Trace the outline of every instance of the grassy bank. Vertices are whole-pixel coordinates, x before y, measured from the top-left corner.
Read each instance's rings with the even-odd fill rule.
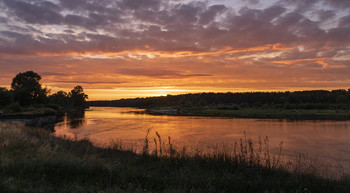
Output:
[[[23,107],[21,106],[17,103],[13,103],[9,105],[4,107],[0,107],[0,111],[2,112],[2,116],[1,114],[0,117],[22,116],[37,116],[51,114],[57,114],[59,110],[48,106],[42,105],[35,105]]]
[[[267,148],[258,151],[259,147],[254,146],[250,140],[244,140],[236,144],[233,155],[223,152],[188,154],[185,149],[178,149],[173,146],[170,141],[159,143],[159,138],[146,140],[143,147],[143,156],[123,149],[121,143],[109,148],[101,148],[95,147],[86,140],[71,140],[54,137],[48,132],[42,129],[36,129],[15,125],[0,123],[0,189],[2,193],[9,192],[348,192],[350,188],[350,179],[346,178],[335,180],[318,177],[309,171],[298,168],[290,172],[286,171],[286,165],[269,155]],[[156,149],[150,149],[150,142],[157,144]]]
[[[218,106],[212,106],[206,106],[188,107],[180,106],[155,108],[151,108],[146,111],[152,114],[165,114],[169,115],[190,116],[201,116],[222,117],[245,118],[260,118],[283,119],[311,120],[350,120],[350,110],[338,109],[289,109],[267,108],[256,108],[250,107],[238,108],[235,106],[226,106],[222,105]]]

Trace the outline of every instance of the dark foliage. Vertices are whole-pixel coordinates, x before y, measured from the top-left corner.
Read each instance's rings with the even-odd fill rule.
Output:
[[[9,91],[5,88],[0,87],[0,106],[5,106],[13,102],[13,98],[11,92]]]
[[[69,99],[70,101],[69,97],[68,93],[67,93],[64,91],[58,91],[58,92],[53,94],[49,96],[49,103],[52,104],[58,105],[61,106],[67,106],[69,103]]]
[[[39,82],[41,80],[41,76],[38,74],[32,71],[25,71],[27,72],[17,74],[13,79],[11,86],[12,90],[13,90],[13,94],[15,101],[17,101],[23,106],[37,103],[38,104],[46,103],[47,101],[47,94],[49,93],[49,89],[43,88]]]
[[[68,93],[64,91],[59,91],[49,96],[49,91],[47,88],[43,88],[39,81],[41,80],[41,76],[37,73],[32,71],[27,71],[25,72],[19,73],[13,78],[10,91],[5,88],[0,88],[0,108],[5,109],[5,113],[19,113],[23,111],[32,111],[32,109],[36,109],[37,114],[41,114],[40,110],[46,108],[59,112],[64,111],[77,109],[80,110],[84,109],[86,100],[89,97],[83,91],[83,89],[80,85],[76,86]]]
[[[80,109],[83,109],[86,105],[86,99],[89,97],[83,92],[83,88],[82,87],[78,85],[71,90],[71,92],[67,93],[63,91],[59,91],[49,96],[49,104],[52,105],[63,107],[72,107]]]
[[[69,94],[71,105],[74,107],[80,108],[84,108],[85,106],[86,99],[88,98],[88,94],[87,96],[83,91],[83,89],[82,87],[78,85],[79,86],[74,87]]]
[[[194,106],[217,105],[231,105],[236,104],[235,108],[244,107],[260,107],[265,106],[277,108],[294,109],[332,109],[336,108],[344,109],[344,108],[348,109],[350,104],[350,88],[348,91],[344,90],[335,90],[331,91],[321,90],[306,91],[286,92],[263,92],[227,93],[201,93],[193,94],[171,95],[156,97],[139,98],[108,101],[92,101],[87,104],[94,106],[108,106],[131,107],[146,107],[179,106]]]

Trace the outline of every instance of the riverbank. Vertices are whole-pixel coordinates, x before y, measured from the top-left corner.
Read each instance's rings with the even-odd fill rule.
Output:
[[[49,129],[50,131],[54,131],[54,124],[63,120],[63,117],[67,114],[70,116],[75,116],[83,114],[85,109],[66,107],[59,106],[55,105],[42,105],[38,104],[32,106],[22,107],[15,105],[13,105],[17,107],[15,109],[12,104],[12,107],[7,107],[0,109],[2,110],[0,116],[0,122],[17,123],[32,127],[39,127]]]
[[[185,149],[177,149],[170,143],[164,143],[161,151],[159,145],[156,151],[149,149],[148,140],[144,145],[144,154],[142,155],[123,149],[121,144],[116,143],[113,147],[103,148],[94,147],[88,140],[66,139],[54,137],[46,130],[10,124],[0,123],[0,148],[1,152],[0,173],[0,189],[4,192],[341,192],[347,192],[350,188],[350,178],[337,179],[324,179],[309,171],[301,168],[288,172],[286,170],[287,165],[282,164],[271,158],[259,158],[249,153],[252,149],[249,141],[242,144],[243,149],[237,148],[237,155],[228,155],[224,152],[211,154],[200,153],[191,155],[187,154]]]
[[[4,107],[1,109],[0,107],[0,111],[3,112],[0,114],[0,118],[9,119],[14,118],[25,117],[25,118],[29,117],[44,116],[49,115],[62,114],[58,109],[42,106],[33,106],[25,107],[15,106],[17,107],[11,106],[13,107]]]
[[[5,111],[5,113],[1,114],[0,117],[0,122],[20,124],[23,124],[27,126],[34,127],[38,127],[45,128],[51,131],[54,131],[54,124],[60,121],[61,120],[64,113],[55,109],[54,109],[47,107],[40,107],[36,108],[32,107],[29,107],[22,109],[19,111],[14,112],[10,111]]]
[[[146,113],[158,115],[190,116],[197,116],[218,117],[241,118],[247,118],[270,119],[280,119],[303,120],[350,120],[350,110],[336,109],[285,109],[263,108],[238,108],[222,106],[198,106],[196,107],[170,107],[150,108],[145,111]]]

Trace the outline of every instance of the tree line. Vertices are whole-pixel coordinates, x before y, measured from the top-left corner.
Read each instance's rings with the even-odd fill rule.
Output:
[[[91,106],[107,106],[130,107],[142,107],[147,108],[151,107],[174,106],[196,106],[219,105],[230,105],[233,109],[241,107],[265,107],[272,108],[295,109],[311,109],[350,108],[350,90],[339,89],[330,91],[324,90],[299,91],[291,92],[252,92],[230,93],[232,92],[224,93],[197,93],[191,94],[171,95],[155,97],[113,100],[109,101],[91,101],[87,104]]]
[[[0,107],[5,107],[10,105],[15,106],[25,107],[33,105],[47,105],[51,107],[59,107],[84,108],[86,104],[85,103],[88,96],[84,92],[82,87],[78,85],[73,88],[70,92],[60,91],[50,95],[50,90],[45,87],[45,89],[40,82],[41,76],[35,72],[31,71],[27,71],[22,73],[18,73],[13,79],[11,85],[11,89],[9,90],[5,88],[0,87]]]

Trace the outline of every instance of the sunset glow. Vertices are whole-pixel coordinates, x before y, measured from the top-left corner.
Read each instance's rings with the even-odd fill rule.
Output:
[[[211,0],[207,1],[127,0],[0,0],[0,87],[10,87],[12,79],[17,73],[32,70],[42,76],[42,84],[54,92],[61,90],[68,91],[77,85],[82,85],[90,100],[128,98],[200,92],[286,91],[318,89],[348,89],[350,85],[350,1],[338,0],[302,1],[276,0]]]

